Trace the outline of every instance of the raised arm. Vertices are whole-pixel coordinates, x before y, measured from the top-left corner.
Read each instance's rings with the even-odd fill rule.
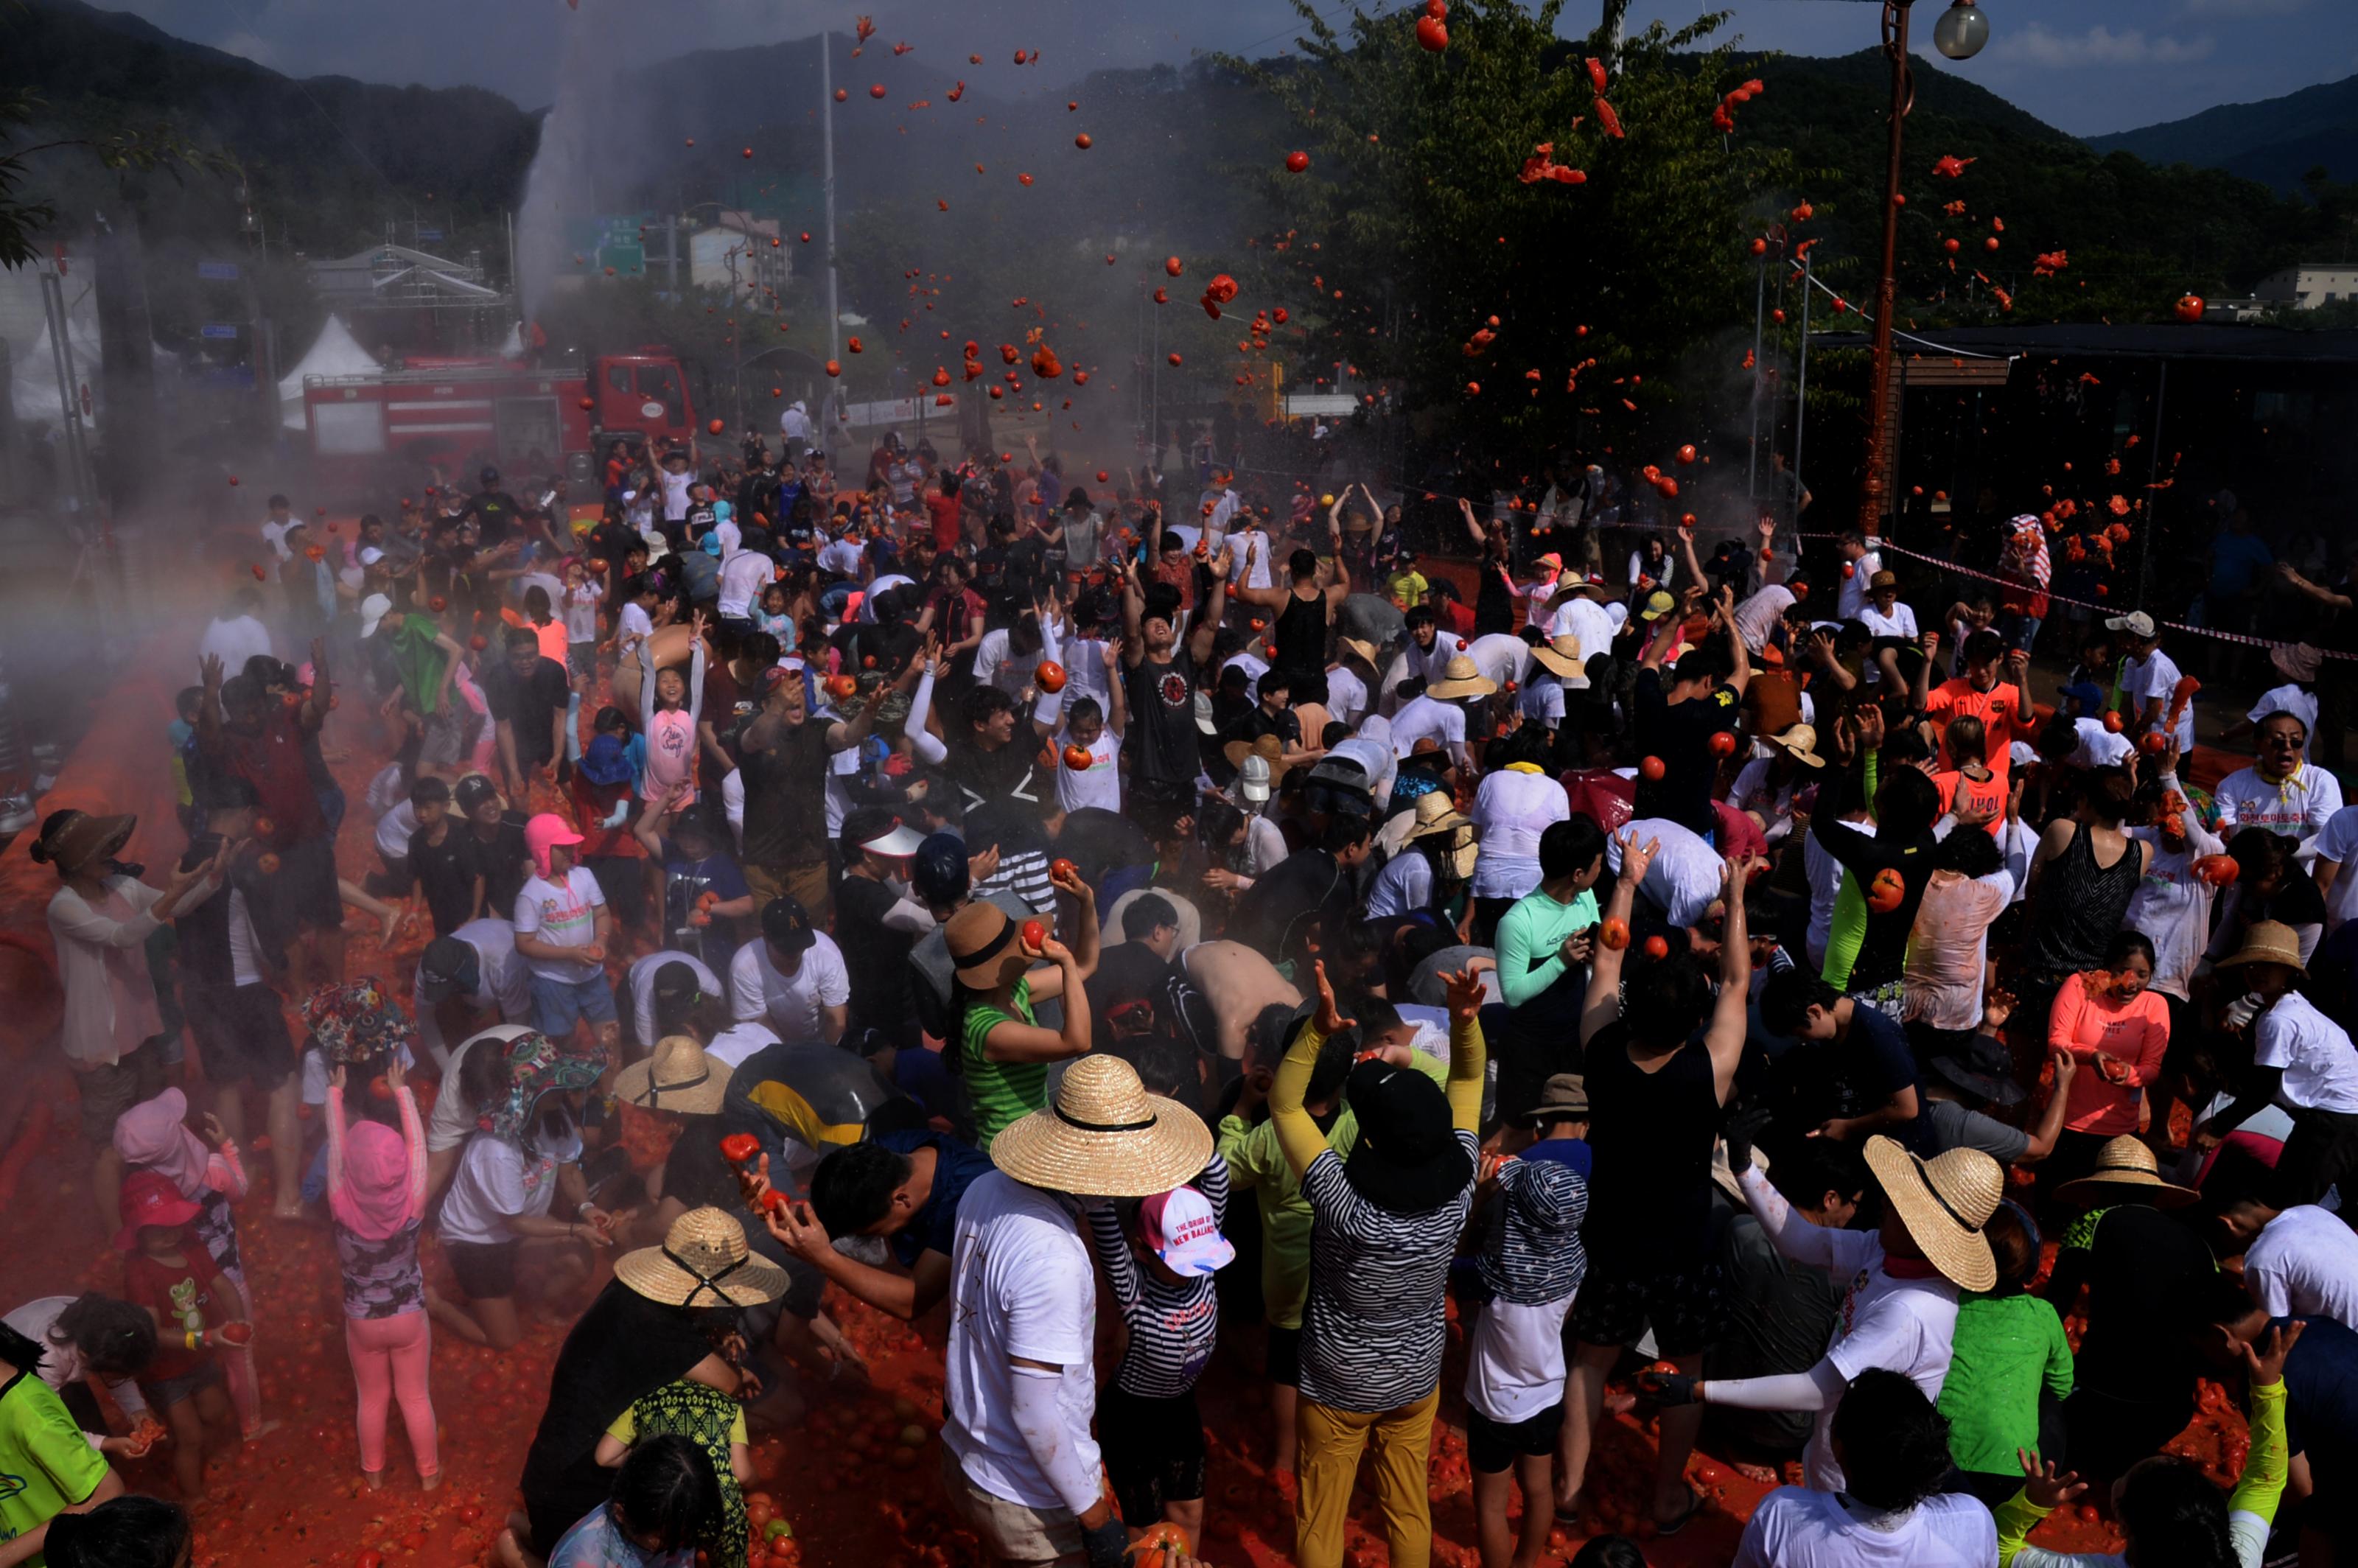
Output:
[[[1599,935],[1592,951],[1590,975],[1582,1014],[1580,1038],[1583,1047],[1602,1029],[1620,1016],[1620,982],[1629,920],[1637,890],[1660,845],[1658,838],[1640,847],[1631,832],[1621,838],[1622,866],[1607,903]],[[1622,940],[1617,946],[1604,938],[1606,932],[1617,931]]]
[[[1326,1146],[1325,1135],[1304,1108],[1307,1087],[1325,1041],[1356,1021],[1341,1019],[1323,960],[1314,962],[1314,974],[1319,1000],[1317,1009],[1300,1032],[1276,1070],[1269,1090],[1269,1107],[1278,1142],[1298,1180]]]
[[[1477,973],[1470,968],[1444,975],[1451,1023],[1451,1061],[1445,1089],[1456,1131],[1478,1132],[1487,1056],[1478,1014],[1486,997]]]
[[[1724,898],[1725,918],[1721,951],[1720,987],[1704,1042],[1713,1064],[1716,1093],[1724,1104],[1731,1092],[1746,1041],[1748,1017],[1747,1003],[1752,968],[1747,926],[1746,893],[1756,869],[1766,869],[1764,859],[1747,856],[1724,862]]]

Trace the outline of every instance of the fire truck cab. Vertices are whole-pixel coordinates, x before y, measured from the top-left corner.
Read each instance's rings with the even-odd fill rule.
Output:
[[[692,443],[696,420],[683,368],[671,350],[649,345],[632,352],[591,357],[586,370],[538,369],[512,361],[409,361],[403,368],[362,375],[310,378],[305,383],[306,427],[322,481],[364,501],[381,500],[384,489],[412,489],[433,470],[471,482],[475,470],[487,464],[516,476],[564,476],[579,494],[594,494],[599,458],[613,437],[661,446]]]

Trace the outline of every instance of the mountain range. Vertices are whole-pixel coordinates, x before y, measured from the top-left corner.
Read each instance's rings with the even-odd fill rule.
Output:
[[[2158,166],[2182,164],[2225,170],[2288,193],[2302,189],[2311,169],[2322,168],[2331,179],[2345,183],[2358,180],[2358,75],[2259,103],[2222,105],[2186,118],[2087,139],[2098,152],[2125,151]]]

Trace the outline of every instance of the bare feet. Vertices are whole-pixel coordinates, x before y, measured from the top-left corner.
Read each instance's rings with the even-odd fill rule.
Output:
[[[1779,1483],[1779,1476],[1773,1466],[1730,1460],[1729,1468],[1747,1479],[1764,1486],[1774,1487]]]

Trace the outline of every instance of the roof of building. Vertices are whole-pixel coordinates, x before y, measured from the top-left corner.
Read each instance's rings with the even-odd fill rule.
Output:
[[[2220,322],[2192,323],[2052,323],[1930,329],[1912,335],[1915,341],[1895,345],[1903,358],[1938,358],[1943,345],[1965,354],[2090,359],[2147,359],[2328,363],[2358,363],[2358,329],[2305,330]],[[1813,335],[1815,344],[1829,348],[1866,347],[1869,340],[1864,332]]]

